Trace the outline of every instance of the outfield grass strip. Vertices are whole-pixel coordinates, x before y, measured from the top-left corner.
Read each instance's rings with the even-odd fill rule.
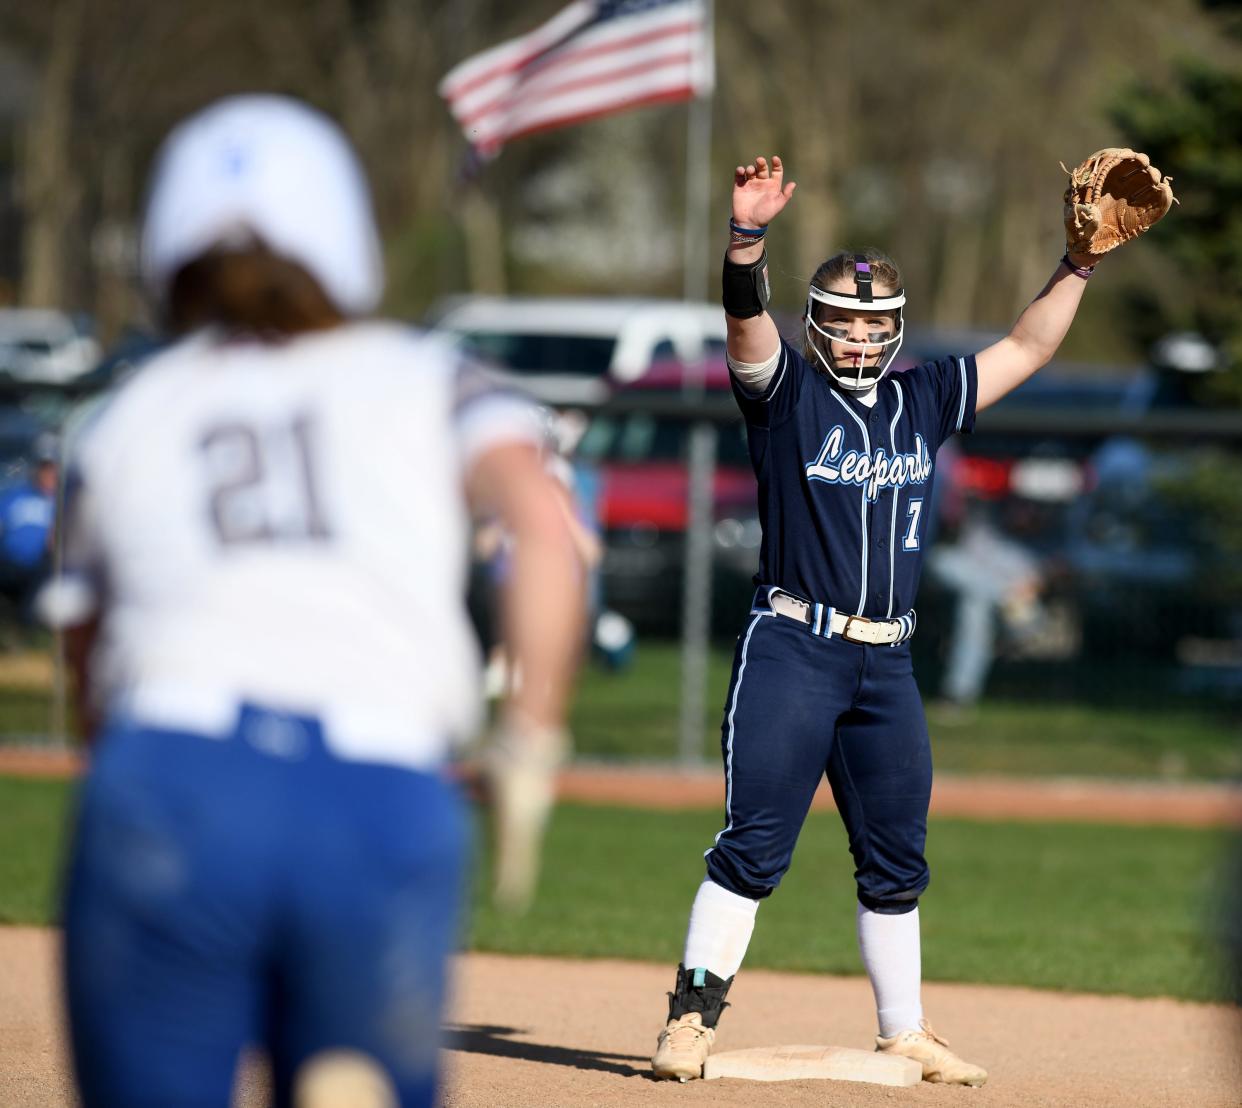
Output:
[[[920,904],[926,978],[936,980],[1022,985],[1079,991],[1219,1001],[1228,994],[1220,941],[1242,909],[1229,874],[1231,835],[1218,830],[1077,823],[991,822],[933,819],[927,842],[932,884]],[[703,874],[702,851],[720,828],[720,810],[656,811],[563,804],[556,811],[548,837],[540,895],[527,916],[500,916],[489,906],[486,813],[480,811],[474,904],[468,944],[477,950],[590,958],[632,958],[674,966],[680,957],[690,903]],[[746,967],[844,974],[861,973],[854,934],[855,894],[851,862],[840,820],[831,812],[810,813],[789,871],[777,892],[762,904]],[[0,778],[0,922],[46,924],[53,920],[74,786],[67,781]]]

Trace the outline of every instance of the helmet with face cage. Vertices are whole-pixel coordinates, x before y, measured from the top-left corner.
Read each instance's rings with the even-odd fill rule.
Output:
[[[904,289],[899,288],[887,296],[874,296],[871,265],[864,254],[854,254],[854,293],[827,291],[811,281],[804,318],[804,327],[808,344],[828,375],[844,390],[860,392],[869,390],[888,373],[900,348],[904,331],[902,309],[906,301]],[[851,340],[843,329],[822,326],[814,320],[815,304],[860,311],[894,312],[894,333],[880,332],[868,334],[866,341]],[[831,351],[833,342],[859,352],[859,361],[852,374],[846,374]],[[867,351],[876,347],[882,348],[878,360],[872,365],[867,365]]]

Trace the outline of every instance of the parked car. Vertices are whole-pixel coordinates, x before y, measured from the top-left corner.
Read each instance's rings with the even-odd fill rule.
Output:
[[[605,602],[645,632],[675,634],[680,626],[689,484],[687,460],[694,409],[689,403],[682,411],[661,404],[656,411],[623,404],[597,409],[577,449],[578,460],[598,471],[599,497],[597,509],[605,550],[601,572]],[[713,623],[720,633],[734,633],[744,613],[753,587],[751,579],[757,568],[760,532],[757,514],[757,489],[747,451],[744,424],[739,416],[717,426],[716,462],[713,486]],[[683,391],[687,370],[680,362],[667,360],[654,365],[643,378],[618,392],[618,398],[667,397]],[[717,397],[728,390],[728,369],[719,355],[699,367],[705,392]]]
[[[0,485],[6,484],[21,477],[25,472],[41,437],[55,427],[28,407],[9,399],[0,401]]]
[[[99,360],[100,348],[95,339],[81,330],[69,314],[57,310],[8,308],[0,310],[0,373],[15,382],[26,384],[65,385],[87,373]]]
[[[656,364],[673,358],[687,363],[723,353],[726,335],[724,315],[719,306],[657,299],[468,296],[445,301],[433,311],[427,322],[433,329],[454,337],[464,348],[507,372],[537,399],[554,404],[593,404],[602,402],[614,388],[635,383]]]
[[[951,529],[968,501],[1039,560],[1045,576],[1045,598],[1056,621],[1037,652],[1002,660],[997,671],[998,684],[1029,690],[1045,680],[1067,696],[1171,695],[1193,676],[1188,658],[1242,649],[1242,610],[1222,597],[1218,584],[1227,555],[1204,534],[1201,521],[1178,499],[1177,484],[1193,463],[1196,442],[1142,438],[1142,416],[1169,403],[1154,387],[1151,367],[1085,367],[1053,362],[982,416],[973,434],[953,439],[938,459],[936,526]],[[913,647],[925,666],[944,656],[952,633],[952,599],[929,573],[919,592],[920,628]],[[988,335],[913,338],[909,351],[914,361],[987,346]],[[1212,675],[1214,693],[1225,686]]]
[[[170,340],[166,337],[142,331],[132,330],[121,336],[92,366],[89,371],[72,382],[71,391],[78,394],[93,394],[120,384],[146,361],[165,348]]]

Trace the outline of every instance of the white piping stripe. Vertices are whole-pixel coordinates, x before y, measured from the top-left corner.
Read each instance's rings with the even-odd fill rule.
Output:
[[[861,495],[861,590],[857,611],[860,615],[864,611],[868,584],[868,539],[867,516],[867,499],[866,484],[863,484]],[[844,398],[833,389],[832,395],[852,418],[859,427],[863,437],[866,456],[870,457],[871,453],[869,437],[865,423],[848,405]]]
[[[961,380],[959,413],[957,421],[956,429],[959,433],[963,427],[967,398],[967,377],[964,358],[959,356],[958,361]]]
[[[889,545],[890,549],[890,566],[889,599],[886,616],[892,616],[895,575],[896,531],[896,523],[900,498],[900,487],[894,486],[892,490],[893,500]],[[894,459],[899,455],[895,440],[896,427],[904,409],[904,394],[898,381],[892,380],[897,396],[898,406],[890,425],[890,446]]]
[[[733,823],[731,810],[732,790],[732,771],[734,731],[734,716],[746,665],[749,644],[753,631],[761,619],[767,617],[775,618],[775,612],[759,612],[752,620],[748,628],[743,644],[740,664],[728,715],[728,733],[726,759],[726,826],[715,836],[714,843],[718,843],[719,839],[732,828]],[[703,857],[707,857],[711,853],[713,848],[708,848]],[[769,589],[769,596],[777,589]]]
[[[778,372],[774,382],[769,385],[765,395],[761,398],[760,402],[765,403],[770,403],[779,388],[785,374],[787,363],[786,348],[783,342],[780,349],[780,359]]]

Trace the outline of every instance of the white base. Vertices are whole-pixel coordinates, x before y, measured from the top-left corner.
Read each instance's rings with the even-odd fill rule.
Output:
[[[892,1086],[915,1086],[922,1081],[922,1065],[915,1060],[900,1056],[837,1046],[788,1045],[730,1051],[709,1056],[704,1068],[703,1079],[734,1078],[763,1081],[800,1080],[812,1078],[870,1083]]]

